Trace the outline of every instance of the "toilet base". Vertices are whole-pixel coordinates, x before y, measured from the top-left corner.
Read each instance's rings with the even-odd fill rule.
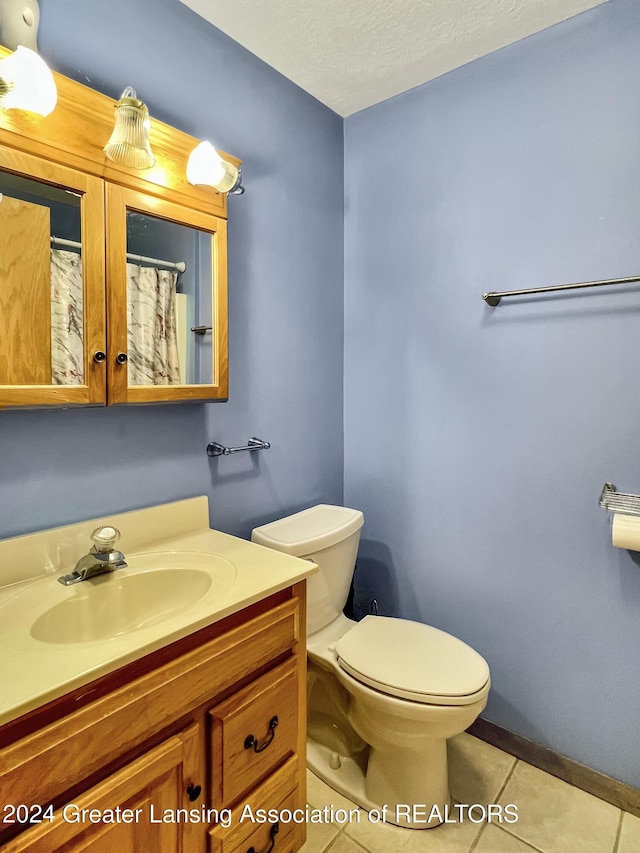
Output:
[[[433,793],[437,794],[437,798],[428,803],[417,803],[418,811],[412,816],[410,809],[396,808],[398,804],[375,802],[368,798],[366,791],[366,768],[353,758],[338,753],[308,737],[307,744],[307,764],[310,770],[333,789],[357,804],[371,814],[372,822],[385,822],[405,828],[416,829],[431,829],[443,823],[440,816],[446,813],[446,806],[450,806],[450,799],[447,788],[446,763],[445,768],[444,782],[437,785]],[[426,823],[432,805],[438,805],[438,818]],[[384,819],[373,821],[379,815],[384,806]],[[410,819],[416,816],[417,822]],[[445,751],[446,757],[446,741],[444,741]]]

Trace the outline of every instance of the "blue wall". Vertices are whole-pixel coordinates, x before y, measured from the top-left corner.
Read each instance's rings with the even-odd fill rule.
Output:
[[[243,158],[246,194],[229,200],[230,400],[220,404],[140,407],[112,410],[2,412],[0,416],[0,537],[103,514],[208,493],[215,527],[246,536],[255,522],[319,501],[342,501],[343,258],[343,120],[175,0],[115,0],[109,4],[96,0],[42,0],[39,48],[53,68],[117,99],[126,85],[133,85],[156,117]],[[204,451],[209,440],[242,445],[253,434],[272,442],[272,451],[211,462]]]
[[[346,172],[343,233],[343,121],[174,0],[100,3],[95,0],[42,0],[41,51],[56,69],[115,97],[132,83],[157,117],[243,157],[247,195],[230,199],[230,401],[222,404],[4,413],[0,417],[0,536],[202,493],[210,494],[213,525],[245,536],[254,524],[316,502],[342,500],[344,344],[345,503],[363,508],[367,520],[358,571],[358,603],[361,610],[376,596],[382,613],[400,613],[450,630],[483,652],[491,666],[494,683],[487,718],[638,786],[640,568],[629,553],[611,548],[607,517],[596,501],[606,479],[626,490],[640,489],[640,379],[640,293],[638,289],[512,302],[490,310],[480,298],[481,292],[640,273],[640,181],[640,10],[632,0],[616,0],[345,121]],[[210,462],[203,451],[209,439],[242,444],[252,434],[273,442],[271,451]],[[343,236],[346,244],[343,315]]]
[[[607,515],[597,502],[605,480],[626,491],[640,491],[640,289],[507,301],[492,309],[480,299],[483,292],[640,274],[640,6],[631,0],[616,0],[352,117],[345,121],[345,503],[362,508],[366,519],[358,571],[358,603],[362,610],[376,596],[382,613],[397,613],[436,625],[463,638],[488,658],[494,682],[486,718],[634,785],[640,786],[640,557],[612,548]]]

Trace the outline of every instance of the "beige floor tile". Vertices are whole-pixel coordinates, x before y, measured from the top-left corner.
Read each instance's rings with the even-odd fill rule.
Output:
[[[329,853],[356,853],[352,851],[336,851],[336,844],[343,844],[342,835],[345,835],[369,853],[407,853],[468,853],[483,825],[466,820],[459,821],[450,815],[451,822],[429,830],[408,830],[390,823],[374,823],[369,820],[368,813],[360,808],[357,819],[353,817],[349,822],[336,827],[337,833],[344,827],[339,837],[331,846]],[[349,810],[355,809],[355,805],[345,797],[333,791],[329,786],[309,772],[307,797],[310,803],[317,808],[328,805]],[[313,840],[313,844],[322,843],[323,836],[318,832],[313,839],[309,836],[307,844]],[[310,848],[303,853],[321,853],[322,848]]]
[[[309,770],[307,768],[307,799],[308,803],[317,808],[328,806],[332,806],[337,809],[345,809],[349,810],[358,808],[354,803],[344,796],[334,790],[322,780]]]
[[[410,840],[402,849],[402,853],[468,853],[482,828],[483,824],[477,824],[464,820],[462,822],[446,823],[434,828],[426,830],[413,830]]]
[[[459,821],[457,813],[451,813],[448,817],[449,823],[443,823],[431,829],[411,829],[411,837],[407,843],[402,849],[402,853],[468,853],[479,834],[484,824],[471,821],[463,818]]]
[[[502,805],[512,803],[518,807],[518,821],[509,825],[508,832],[546,853],[613,853],[620,813],[619,809],[538,769],[519,761],[499,801]]]
[[[300,853],[322,853],[327,848],[340,832],[342,827],[336,824],[323,824],[307,823],[307,839],[305,845],[301,848]]]
[[[345,828],[345,833],[371,853],[395,853],[405,846],[415,831],[401,828],[389,823],[373,823],[369,820],[368,813],[364,810],[360,810],[360,818],[358,822],[352,821]]]
[[[624,813],[620,838],[617,853],[637,853],[640,849],[640,818],[634,816],[628,813]]]
[[[474,849],[474,853],[532,853],[535,849],[504,831],[493,824],[487,824],[481,834],[477,845]]]
[[[479,739],[468,734],[464,733],[448,740],[449,784],[453,799],[459,803],[471,805],[475,803],[485,804],[494,803],[516,762],[514,757]]]
[[[339,834],[334,842],[329,849],[329,853],[363,853],[363,848],[359,846],[359,845],[343,832]]]
[[[468,853],[484,824],[463,819],[459,820],[457,813],[448,815],[449,822],[430,829],[406,829],[390,823],[376,824],[363,820],[356,824],[351,822],[344,831],[370,853],[426,853]]]

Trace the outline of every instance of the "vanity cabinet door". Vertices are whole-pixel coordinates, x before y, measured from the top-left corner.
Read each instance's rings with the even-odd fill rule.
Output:
[[[226,230],[226,221],[206,213],[108,183],[106,190],[107,244],[107,292],[109,335],[108,370],[108,404],[226,399],[228,384]]]
[[[194,725],[169,739],[53,813],[52,820],[47,819],[3,846],[3,853],[78,853],[85,851],[96,853],[172,853],[179,851],[202,853],[206,843],[206,824],[202,821],[180,820],[180,809],[201,811],[200,801],[192,801],[193,786],[200,777],[198,725]]]
[[[106,403],[106,349],[104,287],[104,185],[99,179],[0,145],[0,408],[40,405]]]

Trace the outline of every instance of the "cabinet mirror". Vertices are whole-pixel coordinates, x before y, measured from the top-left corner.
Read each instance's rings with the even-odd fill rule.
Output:
[[[113,379],[110,383],[109,402],[148,402],[160,399],[201,399],[225,397],[227,385],[226,333],[227,325],[226,290],[226,223],[216,217],[122,188],[110,186],[107,193],[109,315],[112,334],[110,361]]]
[[[84,252],[88,240],[102,239],[102,186],[96,179],[13,152],[0,152],[0,386],[3,401],[10,395],[9,403],[93,402],[104,400],[104,371],[95,370],[89,357],[89,347],[104,354],[104,300],[96,294],[96,286],[100,291],[103,265],[94,252]]]
[[[210,335],[213,330],[212,295],[212,239],[207,232],[127,209],[127,305],[128,381],[130,385],[168,385],[213,384],[213,361]],[[164,253],[171,254],[174,260],[162,259]]]

